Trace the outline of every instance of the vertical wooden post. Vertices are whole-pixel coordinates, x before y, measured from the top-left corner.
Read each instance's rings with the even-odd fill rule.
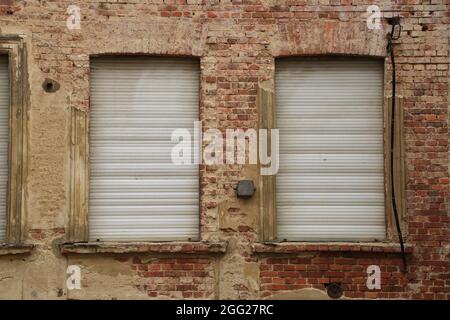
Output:
[[[276,241],[276,181],[274,175],[260,175],[260,241]],[[257,106],[259,117],[259,129],[267,129],[267,133],[269,153],[271,154],[273,150],[270,150],[270,129],[275,128],[275,119],[274,94],[268,82],[258,84],[257,97]]]
[[[70,203],[69,228],[68,237],[70,242],[82,242],[88,240],[88,218],[87,220],[88,204],[89,172],[88,165],[88,116],[86,111],[71,107],[70,112],[70,190]]]

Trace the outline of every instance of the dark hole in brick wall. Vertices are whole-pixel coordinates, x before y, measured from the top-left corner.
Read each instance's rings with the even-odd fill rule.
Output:
[[[422,25],[422,31],[427,31],[429,28],[427,25]]]
[[[60,87],[60,85],[57,81],[50,79],[46,78],[48,79],[45,79],[42,85],[43,88],[45,92],[52,93],[58,91]]]
[[[343,294],[343,289],[341,283],[333,282],[325,285],[327,292],[328,296],[333,299],[339,299]]]

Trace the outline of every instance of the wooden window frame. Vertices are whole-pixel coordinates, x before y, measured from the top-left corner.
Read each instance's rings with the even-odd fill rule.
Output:
[[[403,109],[403,99],[397,95],[396,101],[395,126],[394,157],[394,172],[398,173],[394,176],[395,193],[397,201],[398,213],[404,240],[406,235],[406,178],[405,151]],[[392,107],[392,97],[387,96],[386,76],[384,77],[383,90],[384,97],[383,102],[384,176],[385,208],[385,220],[386,228],[385,239],[378,242],[398,242],[398,237],[393,212],[392,205],[390,175],[390,134]],[[276,182],[276,176],[261,176],[259,180],[260,192],[260,223],[259,242],[280,242],[283,240],[277,238]],[[277,129],[276,122],[275,87],[274,81],[267,80],[258,84],[256,101],[259,118],[259,129]],[[386,74],[386,62],[384,65],[384,74]],[[304,241],[313,243],[315,241]],[[340,242],[338,241],[327,241],[330,242]]]
[[[4,241],[8,244],[19,244],[23,243],[25,236],[25,208],[26,192],[25,190],[27,174],[27,145],[28,129],[29,91],[27,61],[27,47],[24,37],[17,35],[0,35],[0,54],[7,55],[10,79],[10,98],[9,121],[9,141],[7,203],[6,240]]]

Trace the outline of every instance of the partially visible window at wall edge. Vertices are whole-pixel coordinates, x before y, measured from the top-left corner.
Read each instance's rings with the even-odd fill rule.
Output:
[[[28,111],[30,99],[27,64],[27,49],[25,37],[17,35],[0,35],[0,54],[8,57],[9,89],[9,121],[8,173],[8,184],[6,197],[6,224],[5,237],[2,242],[10,244],[22,244],[25,240],[25,198],[26,194],[24,190],[27,173],[27,163]]]

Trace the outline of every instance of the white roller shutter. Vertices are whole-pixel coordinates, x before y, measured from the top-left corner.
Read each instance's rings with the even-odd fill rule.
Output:
[[[278,61],[276,65],[276,94],[277,126],[280,130],[280,169],[276,179],[277,201],[277,232],[279,240],[306,241],[368,241],[384,239],[385,233],[383,135],[383,62],[378,60],[337,58],[333,59],[310,58],[312,59],[287,59]]]
[[[194,124],[199,118],[199,62],[188,59],[153,57],[112,57],[110,58],[96,58],[91,61],[90,159],[90,181],[89,226],[90,240],[111,241],[146,241],[197,240],[199,236],[199,184],[198,165],[176,165],[171,163],[171,149],[176,143],[171,142],[171,132],[177,128],[188,128],[192,134]]]
[[[0,242],[5,241],[6,232],[7,210],[7,200],[8,171],[9,127],[9,112],[10,86],[9,79],[8,56],[0,56]]]

